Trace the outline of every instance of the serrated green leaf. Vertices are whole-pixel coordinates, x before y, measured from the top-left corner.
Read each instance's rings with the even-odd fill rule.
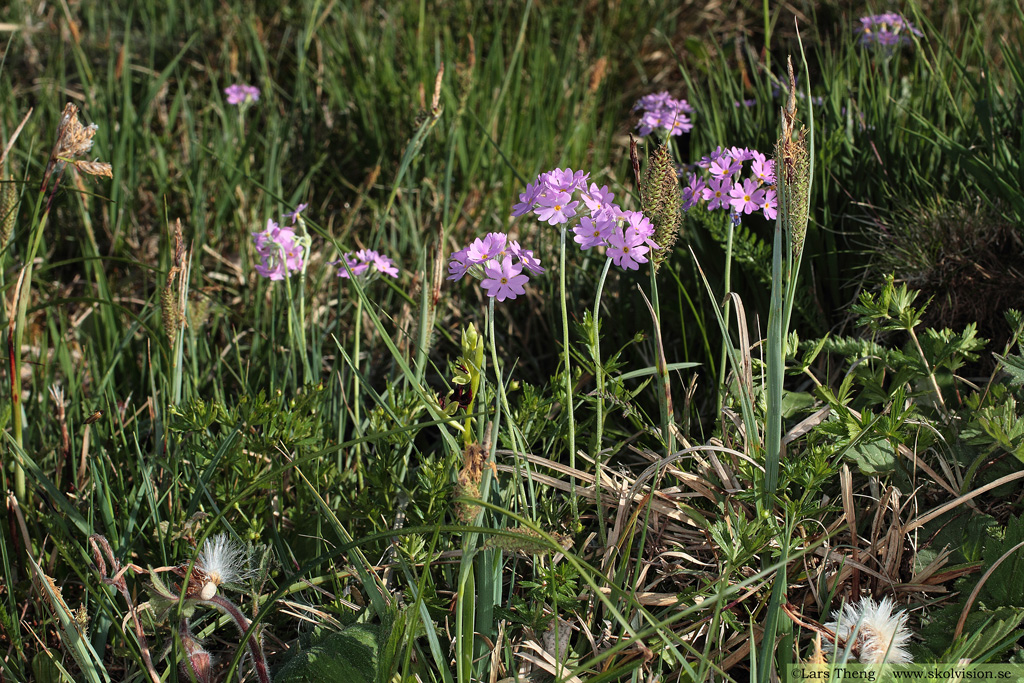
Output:
[[[896,451],[887,439],[873,439],[867,441],[863,441],[855,444],[848,449],[847,456],[854,460],[862,473],[867,476],[877,476],[890,473],[895,469]]]
[[[298,653],[280,670],[275,678],[276,683],[319,683],[323,681],[344,681],[354,683],[373,683],[377,682],[378,651],[380,644],[380,626],[357,624],[338,632],[330,633],[316,641],[313,646]]]
[[[1024,385],[1024,357],[1015,355],[1005,356],[1001,356],[994,354],[998,361],[1002,369],[1010,375],[1009,381],[1011,385],[1016,386]]]

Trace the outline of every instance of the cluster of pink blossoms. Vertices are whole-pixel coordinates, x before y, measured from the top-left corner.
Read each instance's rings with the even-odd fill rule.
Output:
[[[260,232],[252,233],[260,263],[254,267],[258,274],[271,280],[282,280],[294,273],[303,269],[310,241],[308,236],[299,236],[293,227],[280,227],[273,219],[268,219],[266,229]]]
[[[606,254],[614,264],[628,270],[638,270],[640,264],[647,262],[649,250],[661,248],[653,241],[654,225],[639,211],[624,211],[612,201],[615,195],[606,187],[589,182],[589,173],[568,168],[541,173],[533,183],[529,183],[512,210],[513,218],[533,213],[538,219],[551,225],[565,226],[574,220],[579,222],[572,230],[575,242],[584,250],[599,246],[606,248]],[[502,301],[524,294],[529,272],[536,273],[545,272],[533,252],[522,247],[504,233],[493,232],[453,254],[448,265],[448,280],[458,280],[468,273],[482,279],[482,285],[488,295]]]
[[[343,254],[343,261],[349,265],[347,270],[342,264],[342,260],[330,262],[330,265],[338,266],[337,276],[343,278],[349,278],[349,269],[355,277],[368,276],[378,273],[394,278],[398,278],[399,270],[393,259],[374,250],[363,249],[354,253],[350,252]]]
[[[478,238],[468,246],[452,254],[448,269],[448,280],[457,281],[468,273],[473,277],[482,278],[481,284],[488,296],[492,297],[501,302],[507,299],[513,299],[525,293],[525,284],[530,280],[524,270],[539,274],[545,271],[531,250],[522,248],[518,242],[510,239],[506,233],[490,232],[483,238]]]
[[[646,136],[655,131],[661,131],[668,136],[676,136],[689,131],[694,127],[688,115],[693,112],[693,107],[685,100],[673,99],[667,91],[650,94],[641,97],[633,107],[633,111],[644,110],[637,127],[639,136]]]
[[[265,230],[252,233],[260,263],[254,267],[258,274],[273,281],[282,280],[299,271],[304,271],[312,240],[306,232],[303,213],[309,206],[304,203],[298,205],[294,211],[285,213],[284,217],[291,220],[291,226],[283,227],[269,218]],[[392,259],[373,250],[364,249],[343,254],[343,260],[333,261],[328,265],[339,266],[337,277],[349,278],[349,269],[355,276],[368,276],[377,273],[397,278],[400,270]],[[344,268],[343,262],[348,263],[348,269]]]
[[[861,45],[877,45],[889,48],[901,45],[911,44],[912,40],[910,34],[923,38],[923,33],[900,15],[895,13],[886,13],[862,17],[857,31]]]
[[[690,175],[688,184],[683,189],[683,209],[687,210],[703,201],[709,210],[728,209],[736,222],[741,217],[760,210],[766,219],[775,220],[777,213],[777,203],[775,185],[774,160],[755,150],[735,147],[724,149],[720,147],[696,164],[706,170],[707,180],[695,174]],[[750,161],[749,177],[742,178],[743,163]]]
[[[639,211],[623,211],[613,200],[615,196],[606,185],[600,187],[595,183],[588,183],[590,174],[570,169],[556,169],[540,174],[534,183],[528,184],[526,192],[519,195],[520,202],[514,205],[512,215],[516,217],[533,212],[541,220],[553,225],[565,224],[578,216],[579,224],[573,228],[574,238],[582,250],[602,246],[607,248],[606,254],[616,266],[629,270],[639,270],[639,264],[647,262],[646,254],[652,249],[661,248],[653,241],[654,225]]]
[[[240,105],[258,101],[260,98],[260,91],[258,87],[244,84],[234,84],[224,89],[224,92],[227,97],[227,103],[231,105]]]
[[[579,224],[573,229],[574,239],[583,251],[600,245],[607,248],[606,254],[616,266],[629,270],[639,270],[639,264],[647,262],[646,254],[652,249],[661,248],[653,241],[654,225],[639,211],[624,211],[612,201],[614,197],[607,185],[600,187],[595,183],[588,183],[590,174],[570,169],[556,169],[549,172],[540,174],[535,182],[527,185],[527,191],[519,195],[520,202],[514,206],[512,215],[517,217],[532,212],[541,220],[553,225],[567,224],[574,217],[579,217]],[[574,199],[578,191],[579,200]]]

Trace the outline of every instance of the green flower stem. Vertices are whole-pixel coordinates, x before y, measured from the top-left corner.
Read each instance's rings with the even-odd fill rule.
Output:
[[[605,376],[600,351],[600,336],[599,323],[600,307],[603,290],[610,267],[613,259],[606,258],[597,289],[592,319],[591,344],[595,370],[595,379],[597,391],[596,399],[596,419],[594,451],[593,452],[596,465],[595,490],[595,500],[598,513],[600,543],[604,546],[606,538],[606,527],[601,498],[602,460],[601,454],[603,443]]]
[[[726,376],[727,346],[730,342],[728,330],[728,324],[730,312],[730,299],[727,298],[723,308],[723,318],[726,322],[726,326],[723,330],[723,337],[720,356],[718,390],[719,398],[718,403],[719,415],[724,404],[724,391]],[[731,271],[734,235],[734,226],[730,215],[728,220],[726,254],[724,270],[724,294],[726,298],[731,290]]]
[[[296,347],[296,340],[295,336],[296,324],[293,306],[293,300],[290,276],[284,278],[286,292],[287,306],[287,322],[289,343],[290,375],[294,383],[297,384],[297,369],[295,359],[295,355],[293,351]]]
[[[219,594],[215,594],[210,600],[196,602],[200,604],[211,605],[229,617],[234,622],[240,633],[247,636],[246,644],[249,650],[251,661],[258,680],[262,683],[270,683],[269,668],[263,650],[260,635],[247,635],[252,628],[252,624],[239,608],[230,601]]]
[[[563,223],[560,233],[560,276],[559,280],[563,335],[563,349],[565,369],[565,403],[564,408],[567,412],[568,422],[569,462],[571,468],[575,470],[576,452],[573,389],[569,347],[570,343],[567,307],[565,257],[566,249],[566,228]],[[579,525],[578,504],[575,487],[575,476],[570,480],[570,502],[573,522]]]
[[[497,354],[494,315],[494,298],[490,296],[488,308],[488,331],[490,339],[491,355],[501,407],[505,411],[508,421],[508,429],[511,439],[515,465],[515,482],[522,482],[524,478],[520,470],[520,461],[519,454],[526,452],[525,445],[522,441],[516,423],[512,418],[512,414],[504,387],[504,380],[500,372]],[[525,502],[525,493],[521,485],[517,490],[523,494],[521,501]],[[498,437],[497,432],[491,436],[496,442]]]
[[[667,361],[664,355],[664,347],[660,329],[660,303],[655,268],[653,261],[649,264],[651,287],[651,295],[656,336],[656,370],[662,385],[662,391],[658,393],[663,435],[666,446],[666,456],[671,455],[675,450],[674,434],[672,428],[671,392],[670,379],[667,367]]]
[[[949,417],[949,413],[933,370],[926,356],[912,325],[909,325],[905,327],[921,359],[928,376],[937,400],[940,411],[947,420]]]
[[[360,419],[360,401],[359,397],[360,385],[360,354],[361,334],[362,310],[362,297],[357,297],[357,303],[354,333],[354,345],[352,358],[354,367],[352,393],[352,399],[355,433],[357,437],[362,435]]]
[[[308,259],[308,249],[307,249],[299,279],[299,305],[298,328],[296,331],[299,341],[300,352],[302,360],[304,373],[304,384],[312,383],[314,379],[308,355],[307,342],[305,331],[306,320],[305,307],[306,279],[306,263]]]

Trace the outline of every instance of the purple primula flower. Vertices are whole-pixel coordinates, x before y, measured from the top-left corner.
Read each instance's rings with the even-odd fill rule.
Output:
[[[543,189],[540,182],[527,185],[526,192],[520,194],[519,197],[520,202],[513,206],[512,216],[516,217],[524,215],[532,210]]]
[[[293,212],[285,213],[282,215],[287,218],[290,218],[290,222],[293,224],[297,221],[301,213],[305,211],[308,207],[308,203],[300,203]]]
[[[536,210],[539,219],[553,225],[566,223],[576,214],[575,210],[579,203],[578,201],[571,201],[571,194],[564,191],[556,191],[545,196],[540,197],[538,202],[539,206]]]
[[[258,101],[260,97],[260,91],[258,87],[249,85],[239,84],[234,84],[224,89],[224,92],[227,97],[227,103],[231,105],[240,105]]]
[[[755,151],[751,167],[751,172],[761,183],[769,185],[774,184],[775,180],[774,173],[774,159],[766,159],[765,155]]]
[[[360,276],[368,269],[369,265],[361,261],[350,253],[345,253],[342,260],[329,262],[329,265],[339,266],[338,269],[337,277],[346,278],[350,277],[348,270],[342,265],[343,261],[347,264],[353,275]]]
[[[518,241],[510,241],[508,251],[513,257],[519,259],[520,264],[532,272],[538,274],[544,273],[545,269],[540,265],[540,261],[534,255],[532,250],[523,249],[520,245]]]
[[[777,206],[776,189],[767,189],[765,193],[763,208],[763,214],[766,219],[771,220],[775,220],[777,217]]]
[[[765,194],[763,190],[759,189],[758,181],[748,178],[740,182],[735,183],[730,192],[730,205],[735,213],[749,214],[758,209],[762,206]]]
[[[586,183],[589,177],[589,173],[578,171],[574,172],[571,168],[562,169],[556,168],[556,169],[540,175],[538,179],[541,185],[549,191],[566,193],[570,194],[576,190],[586,187]]]
[[[728,194],[732,184],[729,178],[718,178],[710,180],[709,184],[703,191],[703,199],[709,202],[708,209],[713,210],[719,208],[727,208],[728,204]]]
[[[344,263],[348,263],[348,270],[344,267],[342,259],[329,264],[339,266],[337,276],[343,278],[349,278],[349,268],[354,276],[368,276],[378,273],[394,278],[398,278],[399,270],[395,262],[389,257],[385,256],[374,250],[363,249],[356,252],[343,254]]]
[[[682,193],[683,199],[683,209],[688,210],[694,206],[703,199],[703,193],[706,188],[704,180],[695,174],[692,174],[687,185],[683,189]]]
[[[574,241],[579,244],[581,250],[586,250],[594,247],[606,245],[606,239],[614,225],[613,221],[606,219],[600,219],[596,220],[591,217],[584,216],[573,230],[575,234]]]
[[[458,280],[468,273],[474,277],[483,279],[482,284],[487,294],[501,301],[514,298],[525,291],[524,286],[530,277],[523,272],[524,268],[534,273],[543,273],[544,269],[532,251],[524,248],[515,240],[510,240],[505,233],[492,232],[483,238],[476,239],[471,245],[452,254],[448,266],[448,280]]]
[[[895,13],[885,13],[860,18],[860,25],[857,30],[859,34],[859,41],[861,45],[870,45],[875,44],[887,47],[910,44],[912,41],[911,34],[923,38],[923,33],[900,15]]]
[[[257,273],[274,281],[282,279],[303,268],[308,238],[300,238],[292,227],[280,227],[273,219],[268,219],[265,231],[252,233],[257,252],[260,258],[260,263],[254,267]]]
[[[397,278],[399,273],[398,268],[394,260],[389,257],[372,250],[364,250],[360,252],[357,252],[357,256],[363,258],[367,263],[370,269],[393,278]]]
[[[723,156],[711,162],[708,170],[710,175],[714,178],[731,178],[732,175],[740,171],[742,167],[742,160],[733,158],[732,156]]]
[[[638,270],[641,263],[646,263],[647,259],[644,255],[651,249],[645,243],[645,238],[630,226],[624,230],[618,226],[611,234],[608,239],[609,246],[607,254],[614,264],[627,270]]]
[[[636,126],[640,136],[646,136],[655,131],[660,131],[669,136],[676,136],[691,130],[693,126],[688,114],[693,112],[693,108],[684,100],[673,99],[667,91],[647,95],[640,98],[634,107],[634,111],[645,110]]]
[[[609,190],[607,185],[598,188],[597,183],[591,183],[589,190],[581,192],[581,197],[584,203],[592,213],[611,206],[615,195]]]
[[[737,147],[725,148],[719,147],[708,156],[704,157],[697,166],[707,169],[708,178],[707,183],[696,174],[692,175],[687,186],[683,190],[683,209],[688,210],[702,201],[707,201],[707,210],[724,209],[730,211],[731,220],[738,225],[742,217],[760,209],[769,220],[775,218],[775,186],[774,161],[755,149]],[[750,176],[741,179],[744,163],[750,161]]]
[[[741,106],[749,108],[755,106],[757,102],[756,99],[745,99],[741,101],[734,101],[734,106],[737,108],[741,107]]]
[[[448,266],[449,276],[445,279],[456,281],[462,278],[470,269],[475,264],[468,258],[469,246],[452,254]]]
[[[653,249],[658,249],[662,248],[653,241],[655,229],[649,218],[639,211],[625,211],[624,216],[628,224],[627,232],[632,229],[643,241],[647,246]]]
[[[710,167],[712,163],[727,155],[720,145],[707,156],[704,157],[696,164],[700,167],[706,169]]]
[[[525,285],[528,280],[527,276],[522,274],[522,265],[514,265],[510,256],[506,256],[502,261],[490,261],[484,268],[484,277],[481,284],[488,296],[494,297],[499,303],[507,299],[513,299],[525,293]]]
[[[490,260],[504,257],[507,246],[507,234],[493,232],[487,234],[483,239],[477,238],[468,248],[467,256],[469,260],[478,263],[484,263]]]
[[[744,147],[733,147],[726,151],[735,161],[742,162],[751,160],[756,150],[752,150]]]

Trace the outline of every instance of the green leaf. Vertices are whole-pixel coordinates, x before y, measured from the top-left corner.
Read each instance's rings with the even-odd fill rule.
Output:
[[[353,683],[373,683],[377,680],[378,652],[381,642],[380,634],[381,626],[357,624],[338,632],[329,633],[315,642],[311,647],[298,653],[280,670],[275,678],[276,683],[318,683],[322,681],[345,681]]]
[[[862,473],[867,476],[877,476],[890,473],[895,469],[896,451],[888,440],[883,438],[859,442],[850,447],[846,455],[853,459]]]
[[[302,638],[299,652],[282,667],[275,678],[276,683],[319,683],[323,681],[342,681],[354,683],[389,683],[401,659],[400,652],[406,642],[423,634],[418,615],[414,610],[387,609],[383,615],[381,624],[353,624],[340,631],[314,630],[307,643]]]
[[[1010,384],[1014,386],[1019,386],[1024,385],[1024,357],[1018,356],[1001,356],[994,354],[997,359],[1002,369],[1010,375]]]
[[[806,392],[795,392],[783,390],[782,415],[787,418],[790,418],[813,406],[816,401],[815,397]]]

